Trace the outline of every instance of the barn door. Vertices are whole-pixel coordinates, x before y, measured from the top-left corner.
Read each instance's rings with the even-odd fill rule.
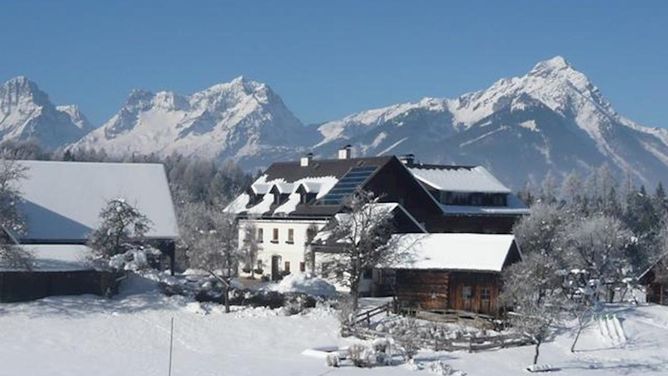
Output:
[[[464,285],[462,286],[461,287],[461,291],[460,295],[462,300],[462,305],[461,309],[467,311],[473,311],[474,291],[473,286],[469,285]]]
[[[478,311],[479,313],[490,314],[492,310],[492,307],[491,287],[487,285],[482,285],[484,286],[479,286],[478,290],[479,304],[480,305]]]

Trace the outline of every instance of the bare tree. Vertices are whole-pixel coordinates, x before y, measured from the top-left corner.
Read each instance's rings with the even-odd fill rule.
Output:
[[[258,237],[258,232],[257,227],[251,222],[247,222],[244,227],[244,241],[243,248],[245,259],[246,266],[250,271],[251,275],[251,279],[255,279],[255,270],[257,262],[258,255],[262,248],[261,249],[260,243]]]
[[[512,307],[513,311],[510,315],[511,324],[534,343],[535,349],[533,364],[537,363],[540,352],[540,346],[551,336],[554,326],[560,321],[561,309],[564,299],[560,284],[560,279],[553,269],[546,264],[546,256],[538,253],[532,253],[520,262],[512,265],[504,272],[504,289],[499,299],[505,306]]]
[[[31,269],[34,257],[31,253],[19,247],[15,235],[20,234],[25,230],[25,222],[18,209],[17,206],[21,199],[21,194],[17,186],[17,182],[26,177],[27,167],[20,165],[17,161],[6,159],[0,159],[0,226],[3,232],[0,247],[0,262],[10,268]]]
[[[151,222],[144,214],[121,198],[109,200],[100,213],[100,218],[101,222],[98,228],[93,231],[89,238],[89,245],[102,259],[109,259],[116,255],[122,254],[134,247],[143,245],[144,239],[144,235],[150,230]]]
[[[571,352],[575,352],[575,348],[582,332],[593,320],[596,311],[599,306],[596,297],[596,292],[598,288],[596,281],[591,279],[588,272],[584,270],[572,269],[568,273],[564,273],[564,281],[563,285],[565,293],[564,309],[577,319],[577,329],[572,343],[570,349]]]
[[[184,238],[187,244],[187,254],[191,267],[202,269],[221,282],[223,287],[225,311],[230,312],[229,294],[231,287],[231,279],[236,273],[240,261],[242,261],[244,256],[238,245],[238,227],[234,216],[223,212],[221,208],[206,208],[198,213],[193,226],[183,229],[186,234]]]
[[[330,248],[330,252],[323,256],[323,265],[328,273],[334,273],[340,283],[349,287],[353,310],[357,311],[360,292],[360,284],[364,272],[383,264],[389,264],[395,259],[401,256],[398,245],[401,237],[393,236],[393,215],[388,204],[379,203],[379,198],[371,192],[365,191],[357,191],[344,203],[344,212],[336,215],[327,242]]]

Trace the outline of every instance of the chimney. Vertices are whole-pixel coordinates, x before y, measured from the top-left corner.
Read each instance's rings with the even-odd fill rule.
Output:
[[[349,145],[346,145],[342,148],[338,150],[338,159],[350,159],[351,157],[351,145],[347,144]]]
[[[300,165],[301,167],[305,167],[309,166],[311,161],[313,157],[313,153],[309,153],[300,158]]]
[[[404,164],[408,166],[410,166],[414,164],[415,159],[415,155],[413,154],[405,154],[398,157],[398,159]]]

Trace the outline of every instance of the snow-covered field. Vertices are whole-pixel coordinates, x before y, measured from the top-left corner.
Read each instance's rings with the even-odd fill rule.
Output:
[[[169,330],[171,317],[175,320],[173,375],[365,375],[431,375],[430,371],[407,366],[379,367],[373,369],[343,368],[327,368],[324,360],[300,354],[306,349],[323,346],[346,346],[351,340],[338,337],[338,326],[335,313],[326,308],[316,308],[302,315],[283,316],[279,310],[255,309],[238,309],[227,315],[218,306],[204,306],[176,297],[168,298],[148,289],[136,289],[111,300],[88,296],[47,298],[36,302],[0,305],[0,327],[2,331],[0,350],[0,375],[167,375],[168,366]],[[560,369],[556,375],[666,375],[668,369],[668,307],[652,306],[621,306],[611,309],[617,313],[624,334],[613,334],[615,325],[603,328],[593,324],[583,335],[576,354],[569,354],[570,333],[563,333],[542,348],[540,363],[547,363]],[[470,375],[518,375],[531,360],[533,346],[469,354],[465,352],[445,353],[420,352],[417,361],[424,364],[440,360]]]

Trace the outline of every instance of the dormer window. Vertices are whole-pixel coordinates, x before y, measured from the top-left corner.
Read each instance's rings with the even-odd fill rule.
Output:
[[[246,192],[249,196],[248,207],[254,206],[261,202],[264,198],[264,195],[268,192],[269,188],[267,184],[259,184],[257,183],[250,186]]]
[[[300,204],[309,204],[315,201],[320,185],[316,183],[310,183],[306,182],[308,183],[303,183],[298,186],[296,191],[300,196]]]
[[[251,189],[250,189],[246,192],[249,196],[248,206],[251,207],[257,205],[264,198],[264,194],[259,194],[255,192]]]
[[[300,197],[300,204],[308,204],[313,202],[316,198],[316,194],[314,193],[302,193]]]
[[[273,195],[273,206],[277,206],[281,205],[287,201],[291,192],[292,184],[282,183],[277,183],[272,186],[269,192]]]

